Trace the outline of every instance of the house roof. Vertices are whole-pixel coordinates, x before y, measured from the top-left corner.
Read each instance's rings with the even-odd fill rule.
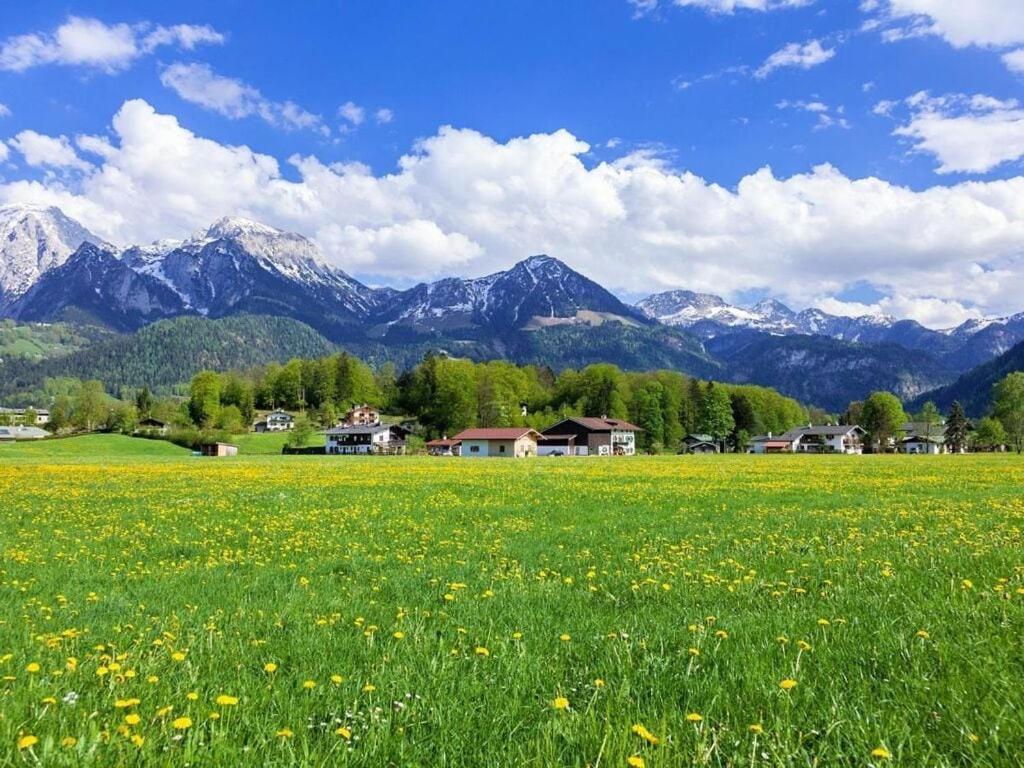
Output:
[[[336,435],[375,434],[382,431],[398,430],[403,432],[407,431],[402,427],[389,424],[376,424],[372,425],[364,425],[341,427],[332,428],[326,431],[326,435]]]
[[[276,417],[285,417],[289,419],[294,419],[289,413],[279,409],[271,412],[267,414],[268,418],[273,416]]]
[[[542,437],[538,439],[538,442],[567,442],[575,440],[576,435],[570,434],[548,434],[542,433]]]
[[[436,440],[427,441],[425,445],[428,447],[453,447],[462,443],[460,440],[452,439],[434,439]]]
[[[780,437],[788,439],[795,439],[806,436],[819,436],[832,437],[845,435],[855,431],[864,432],[862,428],[856,425],[823,425],[819,426],[799,427],[790,430]]]
[[[944,435],[933,435],[929,436],[917,434],[912,434],[900,440],[902,443],[919,442],[928,442],[936,444],[945,444],[945,439]]]
[[[516,440],[532,434],[535,438],[541,437],[540,433],[533,429],[528,427],[505,427],[503,428],[471,428],[457,434],[454,439],[462,441],[471,440]]]
[[[689,441],[701,443],[709,443],[714,442],[713,436],[705,434],[688,434],[684,439],[684,441]]]
[[[559,427],[566,422],[575,422],[591,432],[610,432],[614,430],[627,431],[643,431],[641,428],[623,420],[592,417],[569,417],[551,426],[544,430],[545,434]]]

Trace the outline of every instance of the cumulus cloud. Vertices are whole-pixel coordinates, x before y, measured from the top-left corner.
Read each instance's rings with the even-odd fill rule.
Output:
[[[207,64],[174,63],[163,70],[160,75],[161,83],[175,92],[181,98],[232,119],[256,116],[273,126],[289,130],[312,129],[325,133],[329,132],[320,117],[307,111],[290,101],[276,102],[266,98],[258,89],[240,80],[216,74]]]
[[[400,284],[447,274],[479,275],[503,268],[530,254],[548,252],[613,289],[637,293],[682,286],[735,298],[750,290],[768,291],[802,307],[866,282],[937,327],[952,324],[966,312],[1004,313],[1020,310],[1024,286],[1024,178],[911,190],[874,178],[851,179],[829,165],[783,179],[765,167],[746,176],[730,189],[637,153],[593,165],[588,144],[564,130],[500,142],[474,131],[445,128],[416,144],[391,173],[379,175],[360,164],[329,165],[312,156],[291,156],[294,179],[285,177],[276,159],[243,146],[228,146],[197,136],[169,115],[159,114],[145,101],[127,101],[113,118],[111,138],[81,137],[77,146],[99,158],[94,166],[77,174],[0,183],[0,201],[56,204],[104,238],[124,244],[183,235],[224,214],[244,215],[316,238],[332,263],[362,275],[386,276]]]
[[[0,44],[0,69],[17,72],[44,65],[60,65],[85,67],[108,73],[124,70],[140,57],[162,46],[174,46],[188,51],[202,44],[221,44],[225,37],[211,27],[181,24],[168,27],[146,23],[129,25],[125,23],[109,25],[96,19],[71,16],[53,32],[37,32],[9,37]]]
[[[27,165],[35,167],[45,167],[59,169],[68,169],[84,171],[93,167],[78,156],[70,140],[65,136],[52,137],[29,130],[24,130],[10,140],[10,145],[21,153]]]
[[[7,144],[0,140],[0,162],[3,162],[7,160],[9,156],[9,150]]]
[[[360,126],[365,120],[366,116],[365,109],[350,100],[338,108],[338,115],[353,126]]]
[[[894,131],[895,135],[909,139],[917,151],[933,155],[939,163],[937,173],[986,173],[1005,163],[1018,160],[1024,156],[1024,110],[1016,100],[1002,100],[982,94],[970,96],[959,94],[935,96],[921,91],[903,102],[909,111],[909,120]]]
[[[755,72],[755,76],[760,79],[766,78],[776,70],[784,68],[795,68],[807,70],[831,60],[836,55],[836,49],[823,46],[820,40],[812,40],[805,43],[791,43],[771,55]]]
[[[694,7],[711,13],[724,14],[730,14],[739,10],[768,11],[806,6],[812,4],[815,0],[664,0],[664,5],[673,5],[679,7]],[[659,0],[628,0],[634,7],[638,15],[651,13],[660,7]]]
[[[0,103],[0,118],[7,117],[11,115],[12,113],[9,107],[5,103]]]
[[[380,108],[373,114],[377,123],[383,125],[390,124],[394,119],[394,111],[388,108]]]
[[[1024,74],[1024,47],[1007,53],[1002,56],[1002,60],[1006,67],[1012,72]]]
[[[958,49],[973,46],[1002,50],[1024,44],[1024,3],[1013,0],[865,0],[860,7],[871,15],[868,27],[880,29],[885,40],[892,41],[925,36],[938,36]],[[1007,66],[1014,70],[1020,59],[1012,54],[1002,57]]]

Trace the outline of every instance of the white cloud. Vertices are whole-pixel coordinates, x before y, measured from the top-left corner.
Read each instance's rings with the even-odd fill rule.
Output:
[[[27,165],[35,167],[44,167],[85,171],[93,167],[78,156],[69,139],[65,136],[52,137],[29,130],[24,130],[10,140],[10,145],[21,153]]]
[[[175,63],[162,70],[160,77],[162,84],[176,92],[181,98],[232,119],[257,116],[273,126],[291,130],[298,129],[312,129],[328,132],[320,117],[307,111],[290,101],[275,102],[264,97],[258,89],[240,80],[216,74],[207,64],[193,64]]]
[[[789,109],[806,112],[816,116],[815,130],[822,130],[833,127],[849,129],[850,125],[845,116],[845,107],[841,105],[834,110],[826,104],[820,101],[795,101],[783,100],[775,106],[782,111]]]
[[[1012,72],[1024,74],[1024,48],[1021,48],[1007,53],[1002,56],[1002,60],[1006,67]]]
[[[8,147],[6,143],[0,140],[0,162],[3,162],[7,160],[9,156],[9,151]]]
[[[7,117],[11,115],[12,113],[9,107],[5,103],[0,103],[0,118]]]
[[[338,115],[352,125],[357,126],[361,125],[365,120],[365,109],[350,100],[338,108]]]
[[[724,14],[731,14],[738,10],[769,11],[801,7],[812,4],[815,0],[666,0],[666,4],[670,4],[679,7],[694,7],[711,13]],[[643,15],[655,11],[660,5],[659,0],[627,0],[635,7],[637,15]]]
[[[756,77],[762,79],[767,77],[773,72],[782,68],[796,68],[807,70],[824,63],[833,58],[836,53],[836,49],[824,47],[819,40],[812,40],[806,43],[791,43],[771,55],[755,73]]]
[[[390,124],[394,119],[394,111],[388,108],[381,108],[375,111],[374,117],[377,123],[383,125]]]
[[[189,50],[201,44],[218,44],[224,41],[224,36],[209,26],[177,25],[169,27],[155,26],[148,23],[130,25],[123,23],[108,25],[96,19],[71,16],[52,33],[37,32],[9,37],[0,44],[0,69],[21,72],[33,67],[52,64],[92,68],[108,73],[124,70],[136,59],[162,46],[174,46]]]
[[[0,183],[0,201],[56,204],[104,238],[123,244],[183,235],[225,214],[245,215],[316,238],[332,262],[359,274],[387,276],[402,282],[448,274],[484,275],[533,253],[548,252],[614,289],[637,293],[682,286],[735,298],[745,291],[767,289],[800,307],[840,293],[847,287],[867,281],[890,297],[891,307],[904,306],[936,326],[952,324],[966,312],[1005,313],[1020,310],[1024,287],[1024,178],[959,184],[915,191],[874,178],[850,179],[829,165],[782,179],[766,168],[751,173],[730,189],[638,154],[596,165],[583,161],[591,147],[565,130],[498,142],[475,131],[446,128],[418,143],[391,174],[376,175],[363,165],[328,165],[309,155],[289,158],[297,179],[286,180],[276,159],[242,146],[227,146],[198,136],[139,100],[126,102],[114,117],[111,140],[83,136],[77,144],[102,160],[81,174]]]
[[[921,92],[904,101],[910,113],[907,122],[896,129],[894,134],[911,140],[916,151],[933,155],[940,162],[937,173],[985,173],[1005,163],[1018,160],[1024,156],[1024,109],[1014,100],[1000,100],[990,96],[956,94],[934,97],[926,92]]]

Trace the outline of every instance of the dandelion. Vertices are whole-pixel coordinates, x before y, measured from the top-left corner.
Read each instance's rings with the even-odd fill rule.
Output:
[[[199,697],[198,693],[194,692],[190,692],[186,694],[186,696],[187,700],[192,701],[196,701]]]
[[[28,664],[25,669],[26,672],[30,674],[38,673],[40,670],[40,665],[34,662]]]
[[[400,640],[405,638],[405,633],[401,631],[396,631],[392,634],[394,638]]]
[[[263,667],[265,672],[271,674],[277,671],[278,667],[277,663],[271,662],[267,662]]]
[[[172,721],[172,727],[176,730],[186,730],[192,726],[193,722],[191,718],[187,716],[181,716]]]
[[[632,727],[632,733],[636,735],[647,742],[652,745],[657,745],[661,741],[642,724],[634,724]]]
[[[564,633],[559,636],[559,640],[563,642],[568,642],[571,640],[571,636],[566,633]]]
[[[686,715],[686,720],[691,723],[699,723],[703,721],[703,716],[698,713],[692,712]]]
[[[594,680],[594,684],[595,688],[601,688],[605,687],[605,682],[602,678],[598,678]]]
[[[172,652],[171,657],[174,662],[183,662],[186,658],[186,653],[179,651],[177,651],[173,653]]]
[[[555,698],[552,702],[551,706],[557,710],[565,710],[569,709],[570,705],[569,700],[565,697],[560,696]]]
[[[634,755],[627,758],[627,765],[631,768],[645,768],[646,763],[642,757],[638,755]]]
[[[366,683],[362,688],[362,692],[367,693],[371,693],[375,691],[376,687],[370,683]]]
[[[303,684],[303,688],[307,690],[312,690],[316,686],[316,682],[313,680],[306,680]]]
[[[878,759],[889,759],[891,756],[890,752],[884,747],[879,746],[871,751],[871,757]]]
[[[238,698],[230,695],[223,694],[216,697],[215,703],[219,706],[223,707],[236,706],[238,703]]]
[[[340,685],[343,681],[343,676],[336,674],[330,676],[330,681],[335,685]]]
[[[76,737],[71,736],[67,736],[62,738],[60,742],[60,747],[67,749],[71,748],[77,745],[78,741]]]
[[[221,717],[220,712],[214,711],[209,713],[208,718],[213,721],[218,721]]]
[[[124,721],[127,725],[132,726],[139,724],[141,722],[141,718],[137,713],[132,713],[124,716]]]
[[[763,734],[764,730],[763,726],[759,723],[755,723],[748,726],[748,731],[755,735],[759,735]]]
[[[282,728],[277,731],[276,734],[277,737],[283,740],[292,738],[293,734],[292,730],[288,728]]]
[[[131,743],[138,748],[142,747],[146,739],[141,735],[136,733],[132,735],[131,739]]]
[[[17,742],[17,748],[20,750],[30,749],[38,743],[38,738],[33,735],[26,735],[19,738]]]
[[[352,735],[350,729],[342,726],[335,730],[335,734],[346,740],[346,741],[351,740]]]
[[[798,684],[796,680],[787,678],[782,680],[778,685],[785,691],[789,691],[796,687]]]
[[[476,655],[486,657],[490,655],[489,651],[485,646],[477,646],[474,651]]]
[[[929,633],[923,629],[919,629],[916,633],[916,637],[922,639],[929,639]]]

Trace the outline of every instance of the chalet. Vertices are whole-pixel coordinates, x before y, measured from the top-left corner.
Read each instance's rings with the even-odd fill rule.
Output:
[[[445,438],[428,441],[425,445],[429,455],[434,456],[456,456],[460,455],[461,449],[461,441],[453,439],[449,439]]]
[[[35,426],[0,426],[0,441],[8,441],[35,440],[49,437],[50,433]]]
[[[622,420],[615,419],[586,417],[569,417],[543,430],[542,438],[546,443],[539,443],[538,449],[544,448],[540,455],[549,455],[557,452],[566,455],[585,456],[634,455],[636,451],[636,433],[641,431],[639,427]]]
[[[499,457],[520,458],[538,455],[538,440],[542,435],[529,427],[508,427],[506,428],[479,428],[467,429],[457,435],[453,438],[461,442],[461,456],[470,458],[485,457]]]
[[[326,431],[326,453],[330,455],[396,455],[405,453],[407,430],[397,425],[376,424],[372,425],[335,427]]]
[[[254,426],[254,430],[259,433],[284,431],[291,430],[294,426],[294,418],[288,413],[279,409],[268,413],[264,420],[257,422]]]
[[[356,405],[347,412],[344,422],[346,426],[368,426],[380,424],[380,412],[377,408],[364,404],[362,405]]]
[[[911,434],[898,441],[898,452],[909,454],[916,454],[939,455],[947,452],[944,435],[940,433],[931,435]]]
[[[205,457],[225,457],[236,456],[238,453],[238,448],[236,445],[219,442],[203,444],[200,449],[201,455]]]
[[[720,449],[718,444],[712,436],[704,434],[690,434],[683,438],[681,453],[704,454],[718,453]]]
[[[8,408],[0,407],[0,422],[6,423],[11,425],[32,426],[41,426],[46,424],[50,418],[50,410],[42,409]],[[35,418],[33,424],[25,424],[25,415],[30,410],[34,410],[35,414]]]
[[[791,441],[793,446],[792,451],[798,453],[828,453],[859,454],[863,453],[863,437],[867,434],[864,429],[855,425],[831,425],[817,426],[809,425],[788,431],[782,437]]]
[[[153,433],[161,435],[166,435],[169,429],[169,425],[163,421],[150,417],[139,421],[137,431]]]

